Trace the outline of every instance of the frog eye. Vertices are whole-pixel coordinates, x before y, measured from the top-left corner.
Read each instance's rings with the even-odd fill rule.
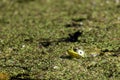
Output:
[[[83,54],[83,52],[81,51],[78,53]]]
[[[80,50],[79,50],[76,52],[80,55],[84,55],[84,51]]]

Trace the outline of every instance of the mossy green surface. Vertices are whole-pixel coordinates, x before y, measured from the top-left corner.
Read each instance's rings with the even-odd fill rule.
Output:
[[[19,78],[24,79],[39,80],[43,79],[60,80],[114,80],[119,80],[120,78],[120,21],[120,2],[117,0],[60,0],[0,0],[0,72],[8,73],[11,77],[11,79],[17,79]],[[64,53],[70,48],[76,46],[81,46],[88,49],[93,51],[94,47],[103,50],[102,55],[95,57],[82,58],[78,59],[71,59],[64,56],[68,56]],[[81,30],[82,34],[77,41],[73,42],[62,40],[69,37],[69,35],[74,33]],[[106,55],[106,53],[114,53],[111,55]]]

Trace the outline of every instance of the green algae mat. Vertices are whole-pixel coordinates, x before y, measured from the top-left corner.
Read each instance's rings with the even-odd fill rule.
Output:
[[[120,80],[120,4],[119,0],[61,0],[0,0],[0,80],[58,80]],[[72,47],[82,47],[83,50],[87,52],[85,53],[96,52],[96,48],[101,50],[98,56],[92,57],[81,57],[78,59],[70,57],[66,52],[68,50]]]

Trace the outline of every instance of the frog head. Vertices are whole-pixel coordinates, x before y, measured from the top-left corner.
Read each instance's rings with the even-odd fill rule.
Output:
[[[73,50],[77,53],[79,53],[77,54],[83,57],[85,57],[85,52],[81,49],[75,48]]]

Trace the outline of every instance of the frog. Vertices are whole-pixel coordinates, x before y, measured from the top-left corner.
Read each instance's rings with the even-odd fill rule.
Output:
[[[78,58],[77,59],[81,57],[95,57],[101,54],[101,49],[97,48],[88,48],[88,47],[84,49],[82,48],[75,47],[73,48],[72,48],[66,51],[68,52],[66,53],[70,54],[68,55],[74,58]]]

